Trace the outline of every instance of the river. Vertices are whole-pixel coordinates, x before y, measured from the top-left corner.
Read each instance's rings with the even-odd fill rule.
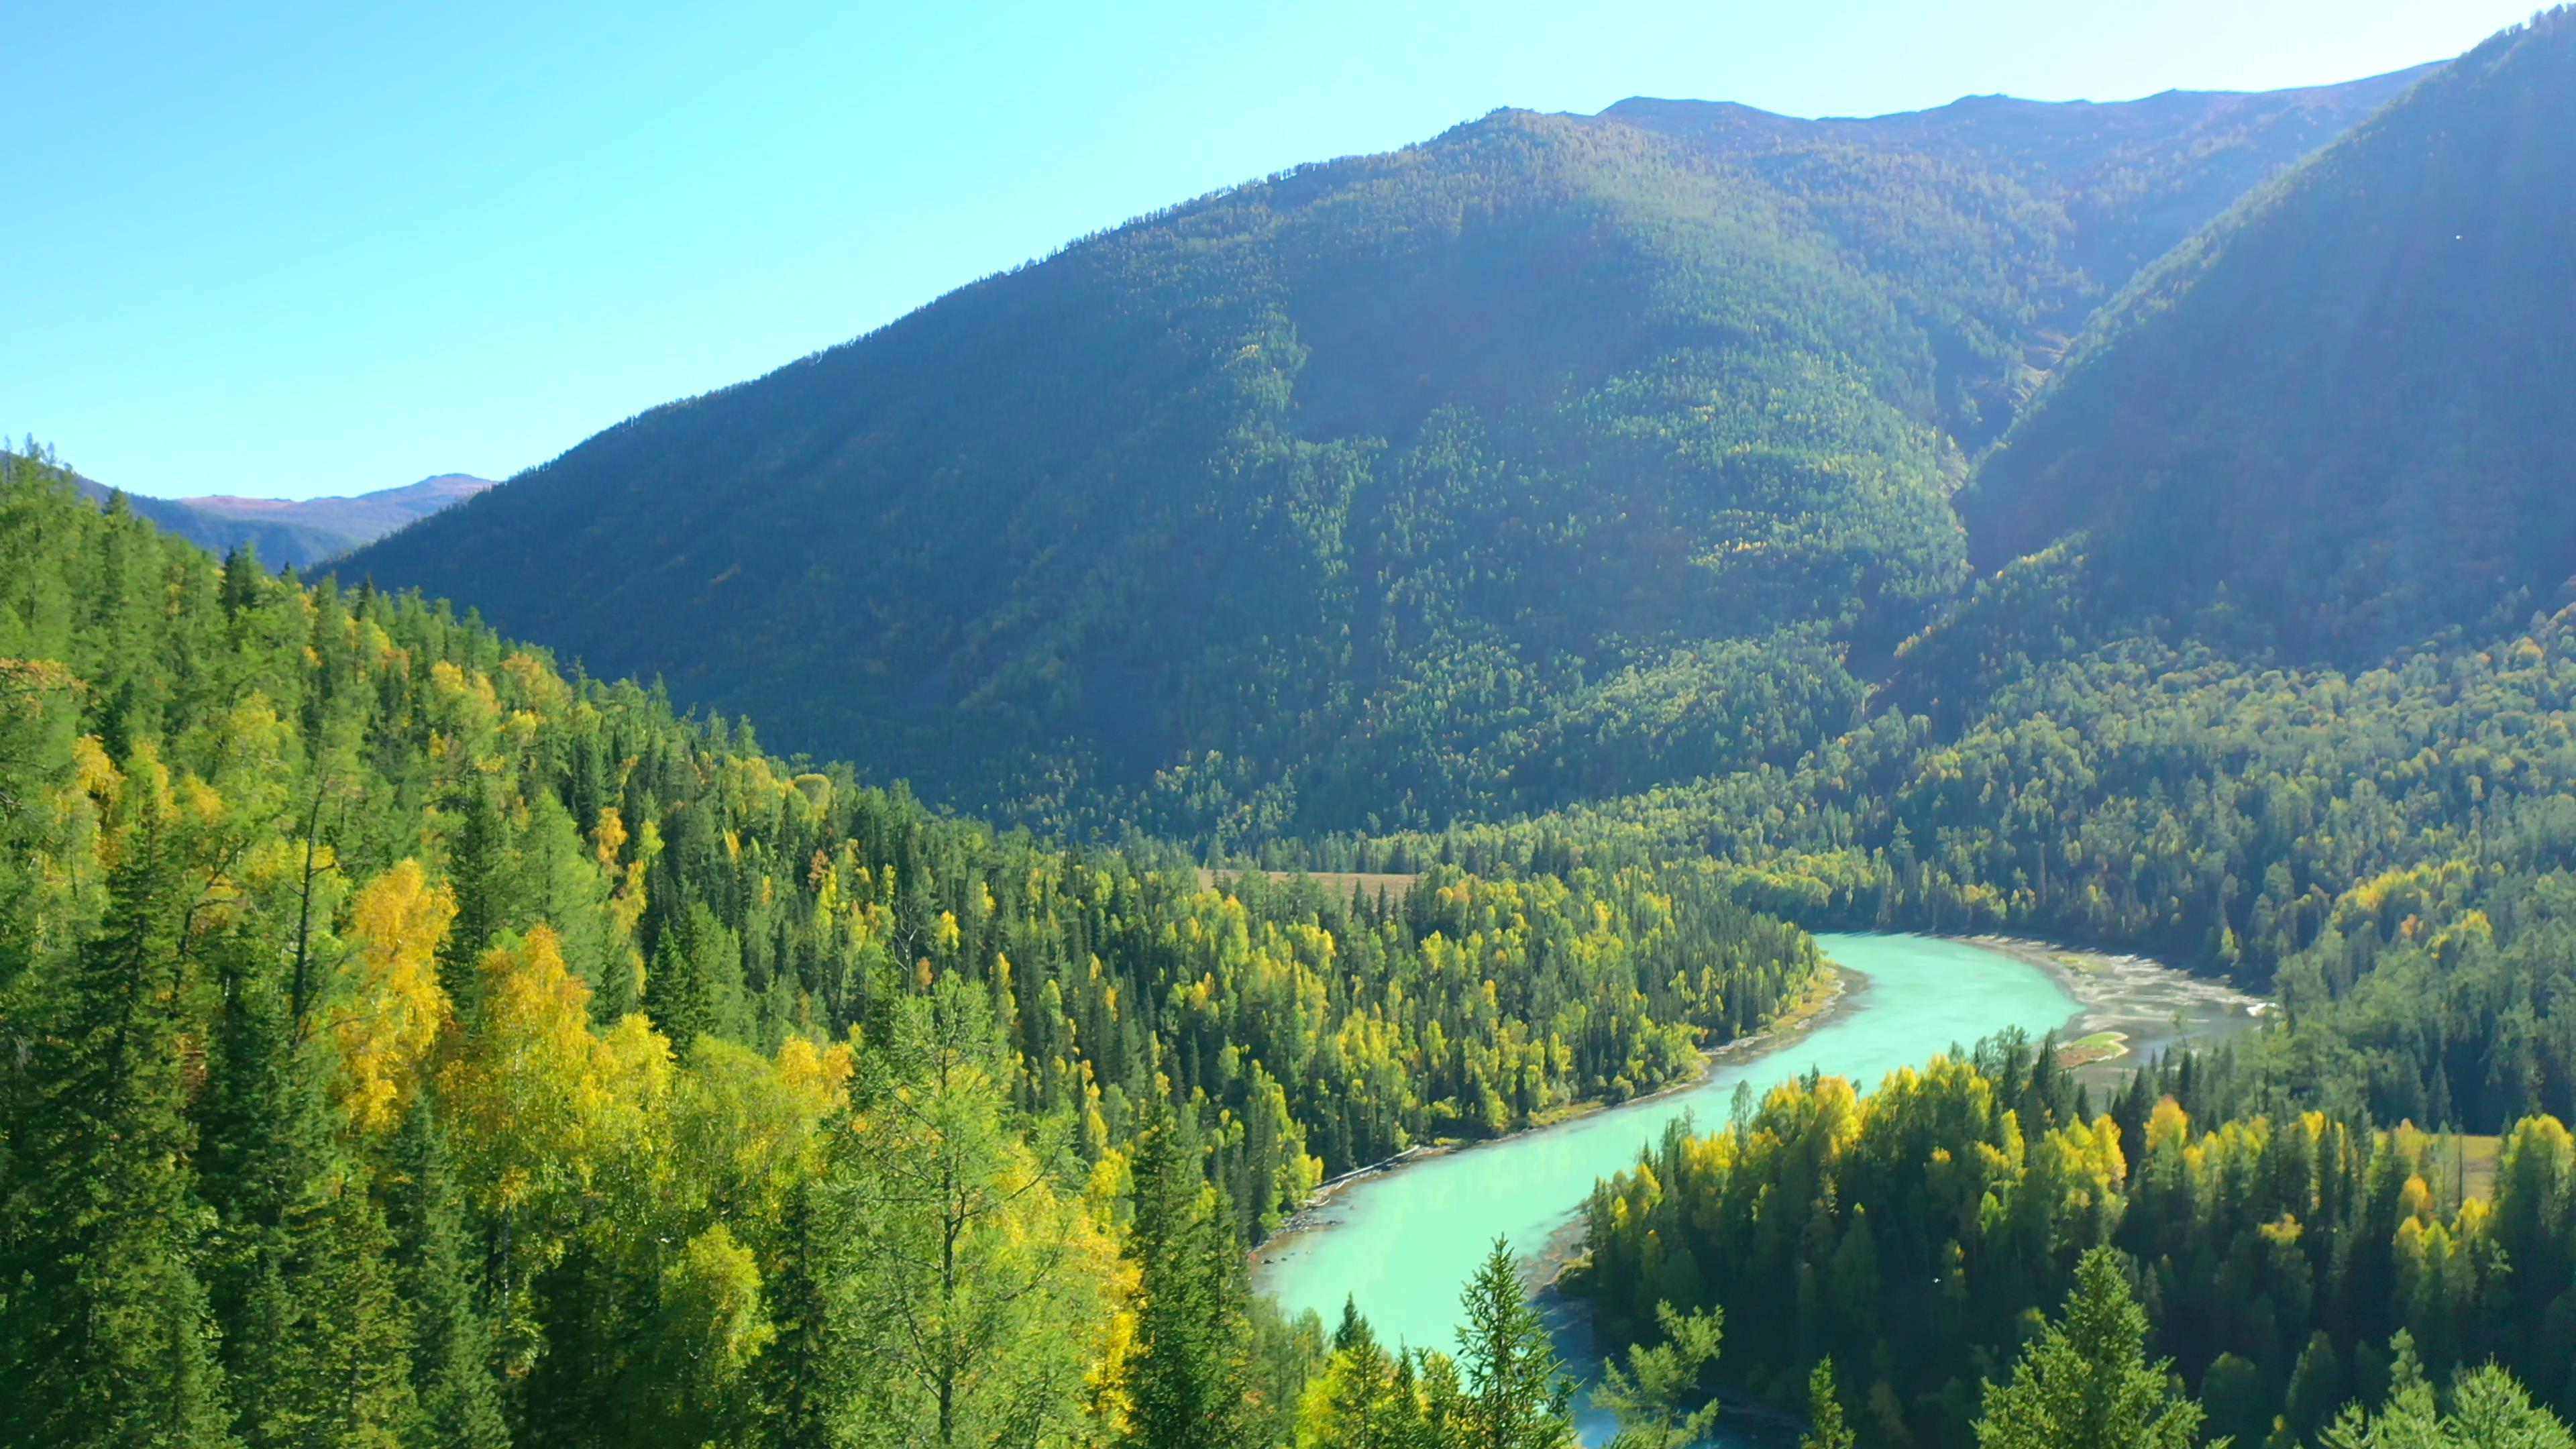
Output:
[[[1782,1047],[1724,1062],[1699,1085],[1415,1163],[1346,1186],[1315,1212],[1316,1226],[1263,1245],[1255,1280],[1290,1316],[1312,1308],[1331,1326],[1349,1295],[1385,1341],[1451,1350],[1460,1288],[1499,1233],[1522,1256],[1536,1255],[1568,1224],[1597,1179],[1627,1168],[1669,1123],[1690,1114],[1705,1128],[1724,1122],[1736,1084],[1748,1081],[1757,1093],[1814,1068],[1872,1088],[1887,1072],[2013,1026],[2037,1036],[2077,1017],[2080,1003],[2050,972],[1994,950],[1962,942],[1901,934],[1818,936],[1821,950],[1846,972],[1847,999],[1827,1021]],[[1586,1442],[1599,1442],[1601,1425],[1586,1422]]]

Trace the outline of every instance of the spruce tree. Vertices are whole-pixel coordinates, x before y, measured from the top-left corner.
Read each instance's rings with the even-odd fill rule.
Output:
[[[1461,1296],[1466,1321],[1459,1326],[1460,1360],[1467,1388],[1465,1445],[1470,1449],[1557,1449],[1576,1443],[1569,1405],[1573,1386],[1539,1316],[1526,1297],[1517,1262],[1506,1240],[1498,1236]]]
[[[841,1274],[845,1238],[833,1232],[832,1193],[814,1176],[799,1181],[786,1201],[781,1228],[781,1263],[768,1285],[769,1306],[777,1335],[755,1367],[771,1411],[763,1426],[762,1443],[776,1449],[832,1449],[836,1442],[834,1423],[849,1398],[851,1363],[846,1352],[846,1334],[834,1315],[831,1288]],[[833,1125],[846,1128],[846,1118],[837,1118]]]
[[[1170,1107],[1157,1099],[1133,1158],[1134,1213],[1129,1250],[1139,1269],[1134,1350],[1127,1367],[1128,1449],[1229,1449],[1246,1442],[1245,1355],[1248,1337],[1242,1263],[1225,1228],[1223,1214],[1211,1210],[1196,1150],[1183,1142]]]
[[[100,931],[78,949],[64,992],[50,1003],[29,1045],[28,1096],[14,1127],[12,1174],[0,1229],[0,1279],[8,1285],[0,1330],[0,1443],[55,1446],[222,1446],[236,1443],[198,1258],[202,1245],[182,1041],[188,1030],[185,877],[153,797],[155,781],[141,777],[126,784],[144,817],[128,827]],[[146,758],[131,773],[148,777],[155,768]]]
[[[285,1441],[297,1412],[288,1402],[298,1288],[287,1276],[294,1249],[287,1219],[318,1167],[320,1125],[297,1089],[293,1042],[284,1000],[271,973],[263,970],[257,943],[235,937],[213,943],[224,1003],[214,1031],[201,1135],[201,1194],[214,1213],[206,1268],[210,1302],[244,1440],[255,1449]]]
[[[1818,1362],[1809,1377],[1809,1430],[1801,1439],[1799,1449],[1854,1449],[1855,1438],[1846,1420],[1835,1381],[1832,1362],[1829,1357]]]
[[[2132,1295],[2115,1250],[2098,1246],[2084,1256],[2060,1317],[2025,1348],[2005,1384],[1988,1386],[1983,1415],[1974,1427],[1980,1449],[2187,1449],[2196,1442],[2203,1415],[2200,1404],[2175,1394],[2169,1386],[2169,1362],[2146,1360],[2147,1316]]]
[[[516,918],[514,904],[517,891],[510,826],[488,783],[478,779],[467,783],[461,822],[450,844],[446,873],[458,907],[438,954],[441,982],[462,1020],[470,1018],[480,987],[476,964],[482,954]]]
[[[505,1449],[510,1440],[491,1363],[492,1344],[488,1321],[479,1310],[476,1280],[469,1263],[462,1202],[450,1175],[434,1097],[424,1091],[413,1103],[395,1147],[387,1197],[400,1302],[407,1318],[411,1376],[419,1406],[412,1442],[419,1449]]]
[[[263,1394],[272,1409],[251,1442],[276,1444],[285,1449],[392,1449],[417,1440],[421,1427],[409,1356],[411,1334],[397,1295],[390,1233],[361,1173],[340,1170],[327,1175],[290,1215],[287,1237],[293,1249],[281,1275],[295,1296],[282,1349],[274,1356],[281,1382]]]
[[[299,1041],[278,963],[257,936],[238,930],[214,945],[227,1000],[217,1029],[205,1116],[203,1191],[216,1219],[212,1296],[241,1436],[250,1447],[395,1444],[410,1429],[414,1407],[404,1328],[395,1301],[389,1237],[365,1172],[335,1141],[316,1061]]]

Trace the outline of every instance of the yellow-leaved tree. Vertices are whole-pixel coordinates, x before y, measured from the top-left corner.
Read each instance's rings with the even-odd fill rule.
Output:
[[[628,1016],[603,1035],[588,1026],[589,988],[567,969],[555,931],[541,923],[516,944],[497,945],[478,961],[474,1006],[438,1079],[462,1180],[500,1230],[494,1273],[500,1343],[506,1360],[522,1368],[540,1350],[522,1300],[534,1274],[559,1260],[602,1177],[640,1173],[656,1104],[670,1083],[671,1063],[667,1043],[638,1016]]]
[[[418,1069],[449,1020],[452,1009],[438,978],[436,956],[458,908],[446,884],[431,882],[418,860],[406,858],[368,882],[351,902],[346,935],[357,948],[328,1027],[341,1062],[337,1096],[349,1123],[363,1132],[379,1132],[399,1122],[416,1086]]]

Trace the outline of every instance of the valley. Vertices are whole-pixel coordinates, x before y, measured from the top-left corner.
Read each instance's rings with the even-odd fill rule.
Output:
[[[1778,1039],[1750,1039],[1726,1050],[1697,1081],[1562,1124],[1536,1127],[1456,1152],[1401,1162],[1344,1186],[1256,1250],[1255,1284],[1291,1314],[1310,1311],[1330,1322],[1350,1299],[1388,1341],[1454,1352],[1454,1311],[1445,1289],[1468,1275],[1485,1246],[1500,1236],[1548,1277],[1570,1252],[1568,1237],[1594,1184],[1635,1164],[1667,1132],[1707,1129],[1742,1116],[1746,1099],[1812,1071],[1867,1085],[1948,1048],[2010,1032],[2068,1040],[2097,1021],[2164,1020],[2188,1010],[2192,1026],[2166,1032],[2152,1050],[2183,1050],[2225,1039],[2243,1001],[2220,988],[2148,962],[2125,961],[2076,975],[2026,943],[1952,942],[1914,935],[1820,935],[1818,947],[1843,977],[1838,1001],[1822,1017]],[[2095,1090],[2114,1088],[2145,1059],[2142,1055],[2085,1072]],[[1570,1360],[1599,1362],[1598,1350],[1578,1330],[1563,1339]],[[1605,1442],[1611,1423],[1597,1415],[1585,1420],[1590,1443]]]
[[[497,485],[455,474],[353,498],[146,500],[106,490],[32,438],[0,458],[0,1445],[45,1449],[1675,1449],[2576,1449],[2576,450],[2576,9],[2555,9],[2440,59],[2330,84],[2049,103],[1978,94],[1913,112],[1811,119],[1710,99],[1494,109],[1409,143],[1280,169],[1108,226],[750,379],[651,406]],[[757,281],[804,245],[736,197],[591,251],[597,283],[758,233]],[[685,351],[689,328],[762,326],[743,292],[709,282],[705,304],[620,299]],[[928,220],[887,211],[828,234],[868,258]],[[605,199],[690,155],[670,145],[634,167],[579,165]],[[762,193],[783,215],[841,193],[839,169]],[[753,126],[729,155],[746,176],[776,138]]]

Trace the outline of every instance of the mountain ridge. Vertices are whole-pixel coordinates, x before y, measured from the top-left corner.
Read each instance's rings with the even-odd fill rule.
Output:
[[[130,507],[162,527],[220,555],[248,544],[268,566],[308,569],[495,486],[495,482],[459,473],[436,474],[413,483],[353,496],[291,500],[219,495],[166,498],[131,493],[82,477],[77,485],[83,494],[103,506],[121,492]]]
[[[341,572],[451,597],[606,674],[660,675],[683,702],[752,715],[788,746],[871,758],[940,799],[1086,829],[1131,819],[1179,829],[1312,830],[1541,807],[1582,789],[1637,787],[1758,761],[1841,724],[1861,694],[1845,656],[1883,657],[1966,578],[1964,538],[1947,500],[2062,346],[2057,319],[2097,284],[2073,249],[2089,224],[2020,169],[1819,140],[1758,150],[1624,121],[1503,110],[1397,152],[1323,162],[1179,205],[954,292],[874,332],[747,382],[637,415],[465,506],[351,555]],[[2223,188],[2251,157],[2286,166],[2322,102],[2271,102],[2254,134],[2224,129],[2242,101],[2164,105],[2202,129],[2154,175]],[[2096,180],[2100,214],[2145,236],[2163,193]],[[2332,93],[2353,119],[2404,83],[2383,77]]]
[[[2552,420],[2576,405],[2564,339],[2576,330],[2576,167],[2546,138],[2576,121],[2576,23],[2563,11],[2490,40],[2143,272],[2077,339],[2066,367],[1985,462],[1961,502],[1981,568],[2082,535],[2090,588],[2114,612],[2150,614],[2251,647],[2357,667],[2452,629],[2508,627],[2559,604],[2576,549],[2576,520],[2559,485],[2576,463]]]

